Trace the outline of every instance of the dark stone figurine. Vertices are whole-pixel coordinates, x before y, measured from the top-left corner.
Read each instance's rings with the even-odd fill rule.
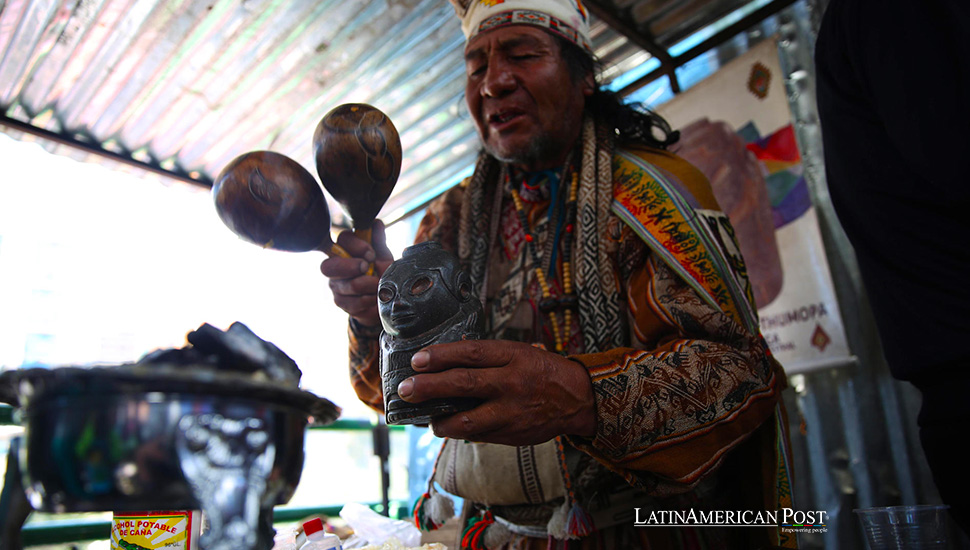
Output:
[[[411,357],[422,348],[434,344],[481,338],[484,332],[484,319],[482,306],[478,298],[472,294],[470,277],[460,266],[456,256],[442,248],[438,242],[429,241],[406,248],[401,258],[391,264],[380,279],[378,294],[379,311],[384,331],[381,337],[381,373],[387,424],[427,424],[432,417],[449,414],[473,407],[478,401],[470,398],[436,399],[414,404],[406,402],[398,396],[397,387],[400,382],[415,374],[411,367]]]

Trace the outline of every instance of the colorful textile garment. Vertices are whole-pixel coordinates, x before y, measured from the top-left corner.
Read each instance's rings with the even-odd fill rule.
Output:
[[[779,394],[785,386],[784,374],[759,334],[742,261],[703,174],[673,154],[653,149],[632,149],[609,155],[592,145],[579,156],[586,195],[580,199],[577,236],[568,261],[587,271],[579,291],[591,294],[586,316],[577,315],[566,329],[568,356],[586,367],[593,385],[598,427],[592,439],[565,436],[533,448],[507,447],[503,467],[474,469],[482,492],[464,496],[465,548],[755,548],[769,545],[795,547],[795,540],[774,528],[639,528],[634,525],[634,510],[774,510],[791,505],[785,422]],[[437,240],[469,264],[484,300],[490,338],[524,341],[553,349],[553,328],[538,308],[542,297],[510,195],[517,178],[504,178],[504,169],[488,158],[480,161],[474,177],[430,204],[416,240]],[[540,183],[525,218],[537,242],[548,243],[538,261],[548,263],[553,249],[560,251],[556,261],[546,265],[554,294],[562,291],[563,249],[557,239],[556,205],[548,182]],[[379,385],[373,385],[375,340],[352,328],[352,374],[358,394],[366,403],[380,404]],[[436,470],[437,486],[447,488],[449,477],[461,480],[463,460],[491,452],[480,444],[448,442]],[[491,493],[488,486],[522,484],[523,499],[516,504],[510,492]],[[584,127],[584,144],[603,142],[603,133]],[[546,467],[561,469],[561,477],[547,475]],[[612,309],[620,314],[611,322],[597,322],[610,317]],[[597,245],[584,246],[593,237]]]

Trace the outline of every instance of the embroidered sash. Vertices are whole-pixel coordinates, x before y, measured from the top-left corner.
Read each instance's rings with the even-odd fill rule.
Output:
[[[752,306],[754,299],[745,266],[728,219],[722,212],[695,208],[688,202],[690,198],[685,189],[656,167],[629,152],[617,151],[613,163],[615,185],[612,211],[633,229],[649,247],[685,280],[708,303],[729,316],[754,334],[758,332],[757,316]]]

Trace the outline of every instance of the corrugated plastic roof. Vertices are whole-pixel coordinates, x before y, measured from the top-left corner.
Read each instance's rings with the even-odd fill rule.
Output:
[[[400,131],[404,155],[401,178],[381,215],[389,222],[402,217],[453,184],[471,166],[478,149],[474,128],[464,109],[463,37],[451,6],[443,0],[325,0],[320,2],[268,0],[8,0],[0,5],[0,128],[29,131],[134,160],[206,184],[235,156],[251,150],[268,149],[287,154],[312,171],[311,140],[315,126],[325,113],[342,103],[370,103],[385,112]],[[605,63],[607,81],[641,66],[652,57],[643,47],[668,60],[667,47],[741,5],[767,3],[738,0],[619,0],[590,4],[590,8],[636,39],[636,44],[595,16],[591,26],[594,48]],[[335,222],[346,223],[336,207],[331,208]]]

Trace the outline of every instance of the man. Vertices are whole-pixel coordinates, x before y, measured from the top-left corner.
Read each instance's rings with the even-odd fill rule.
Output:
[[[941,497],[965,533],[970,534],[970,508],[965,499],[970,487],[965,455],[953,451],[953,441],[964,435],[970,416],[967,397],[970,392],[970,355],[962,345],[970,336],[970,290],[965,283],[970,266],[970,219],[967,215],[970,197],[964,161],[970,138],[965,130],[970,124],[970,40],[970,4],[963,0],[927,0],[919,3],[897,0],[832,0],[825,12],[816,45],[819,114],[822,125],[827,179],[832,201],[842,225],[855,250],[891,375],[915,385],[923,395],[918,421],[922,446]]]
[[[483,401],[477,408],[431,421],[435,435],[446,438],[426,500],[417,505],[417,522],[430,527],[442,522],[438,489],[464,497],[462,548],[538,547],[645,548],[794,546],[794,538],[774,528],[637,528],[634,523],[650,523],[650,511],[774,510],[791,505],[779,397],[785,377],[759,334],[742,261],[704,177],[687,163],[662,149],[674,139],[661,119],[629,108],[596,86],[584,8],[574,0],[471,1],[455,5],[466,35],[466,99],[484,148],[472,177],[430,205],[415,240],[435,240],[460,256],[484,305],[487,339],[431,346],[413,356],[412,366],[419,374],[399,384],[398,395],[412,403],[439,397],[472,396]],[[372,260],[380,273],[391,260],[378,229],[373,247],[343,232],[337,241],[359,259],[331,258],[322,264],[338,306],[350,313],[351,379],[361,399],[379,409],[377,278],[363,274]]]

